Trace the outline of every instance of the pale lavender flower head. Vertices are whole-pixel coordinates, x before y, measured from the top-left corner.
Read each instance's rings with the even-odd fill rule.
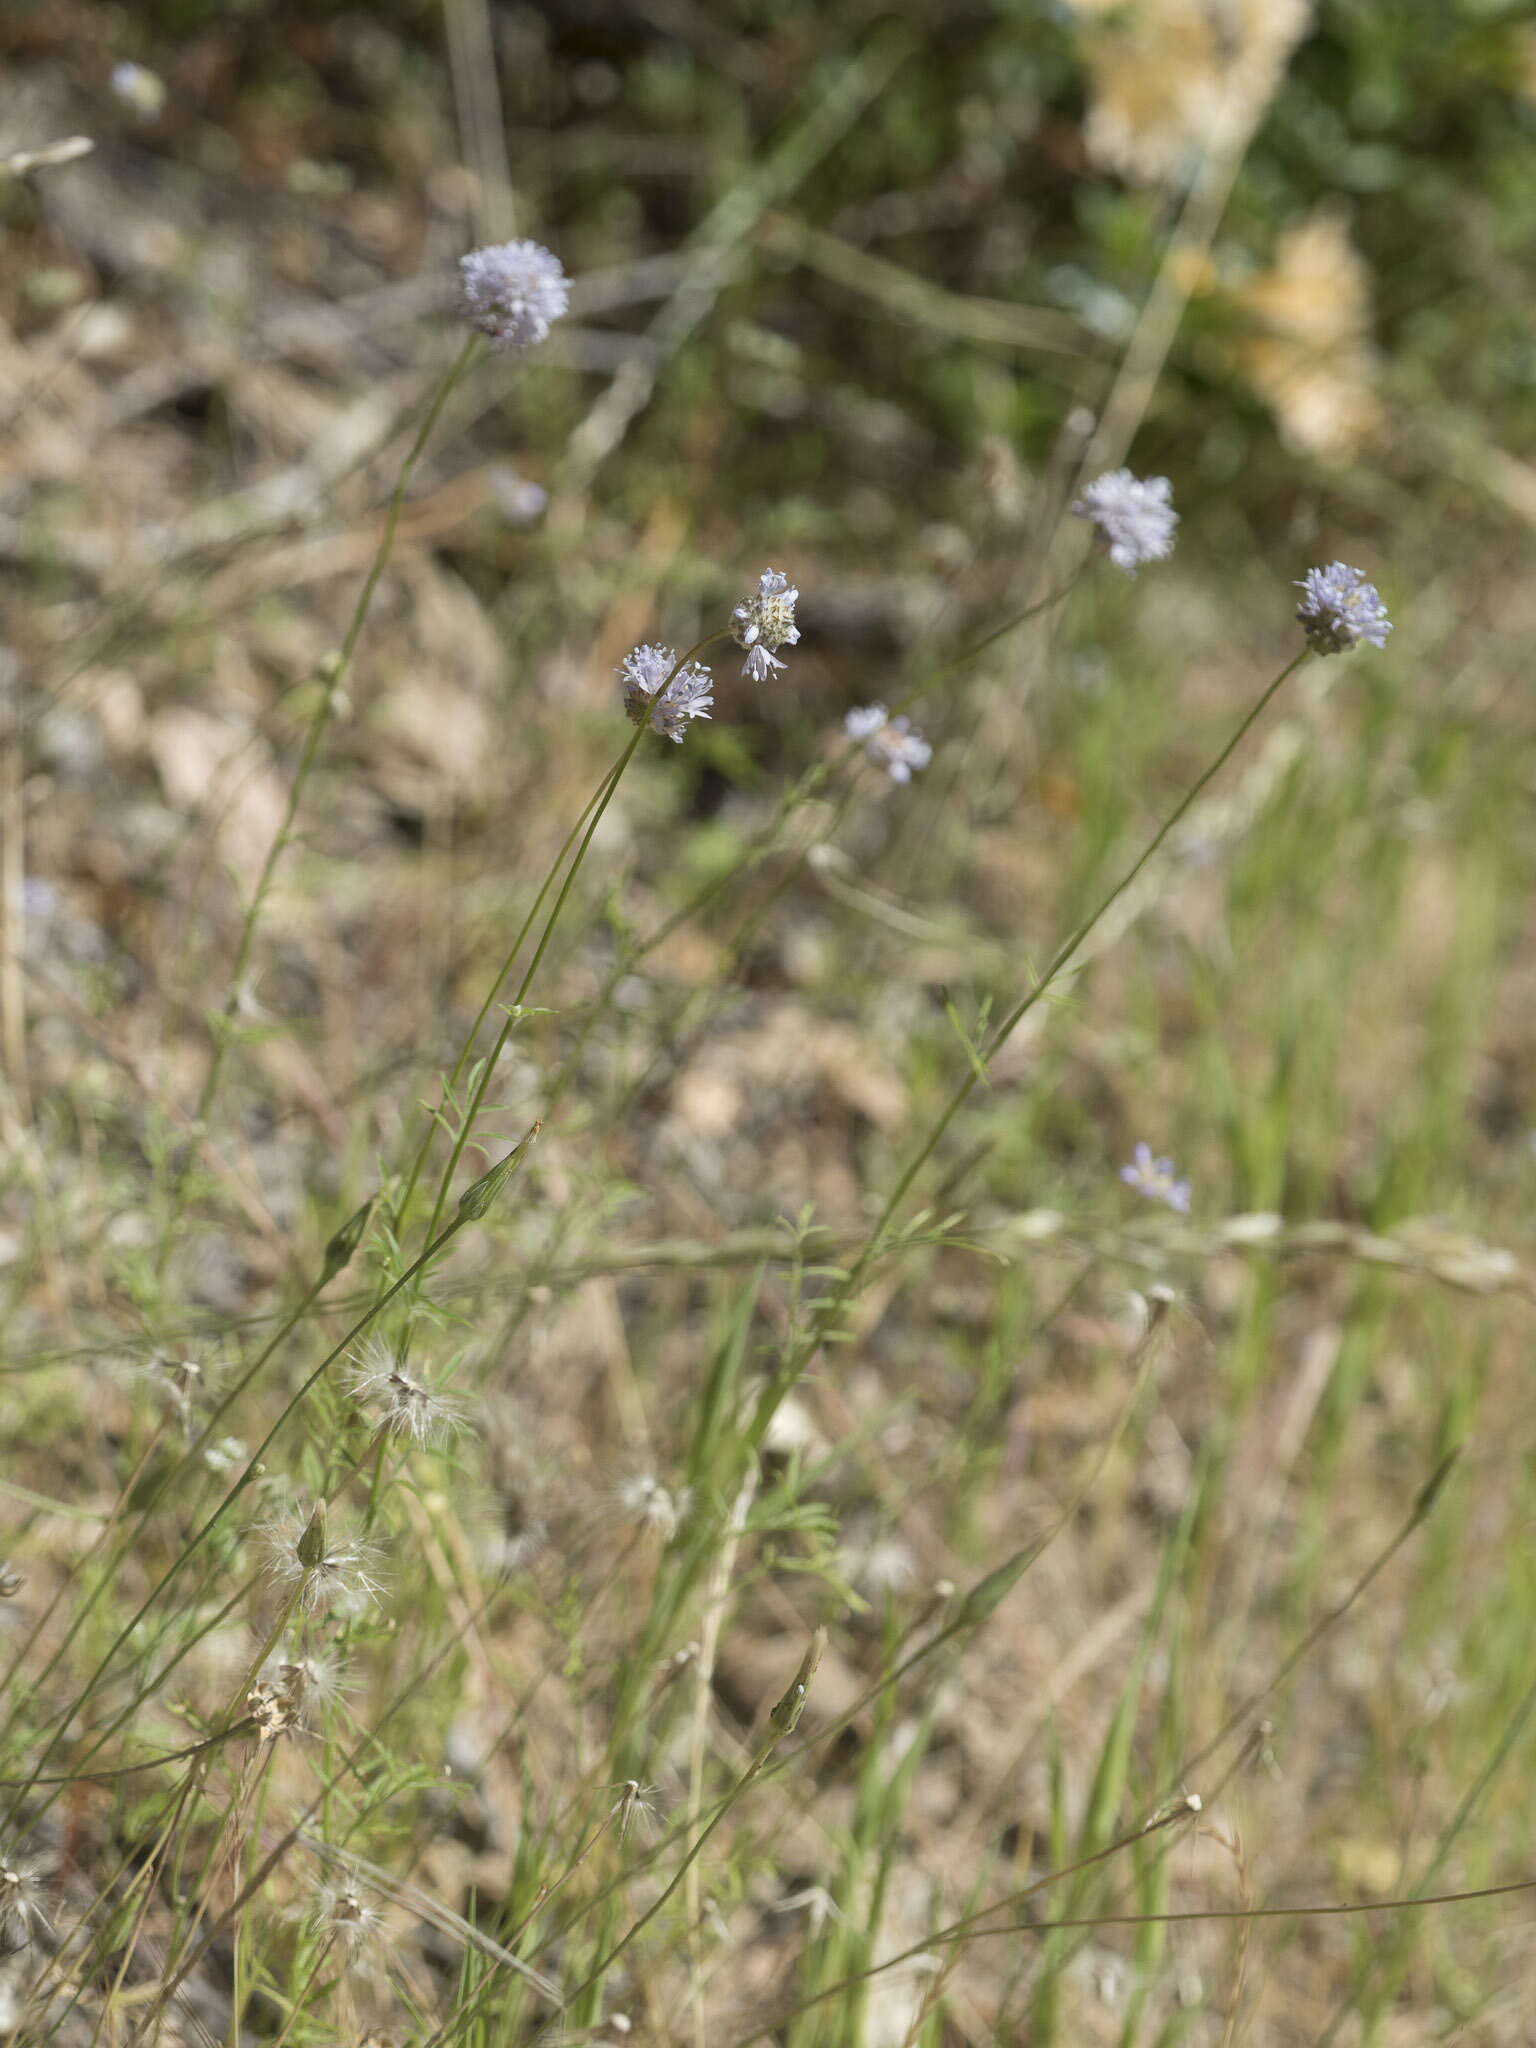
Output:
[[[1381,649],[1392,626],[1376,587],[1358,570],[1338,561],[1324,568],[1313,567],[1297,585],[1305,594],[1296,612],[1313,652],[1325,655],[1351,649],[1363,642]]]
[[[708,667],[690,661],[673,675],[678,655],[666,646],[643,644],[630,651],[618,671],[624,682],[624,706],[631,723],[639,727],[649,723],[654,732],[681,745],[689,722],[697,718],[709,718],[713,701],[711,676]]]
[[[1132,574],[1143,563],[1164,559],[1172,553],[1178,517],[1171,504],[1171,484],[1165,476],[1138,480],[1128,468],[1106,473],[1089,484],[1071,507],[1072,514],[1092,522],[1098,540],[1115,567]]]
[[[932,747],[911,726],[904,714],[892,719],[884,705],[879,703],[850,710],[845,716],[844,731],[849,738],[862,744],[867,758],[886,771],[893,781],[902,784],[909,783],[913,773],[926,767],[932,758]]]
[[[1119,1169],[1121,1180],[1149,1199],[1156,1200],[1181,1213],[1188,1213],[1190,1208],[1190,1182],[1177,1177],[1173,1161],[1165,1157],[1154,1158],[1149,1144],[1142,1142],[1135,1145],[1134,1162]]]
[[[769,568],[762,573],[757,592],[737,605],[732,612],[731,636],[748,653],[741,672],[756,682],[764,681],[786,665],[775,657],[780,646],[796,644],[800,636],[793,617],[799,593],[783,573]]]
[[[486,335],[496,350],[527,348],[545,340],[553,323],[567,313],[569,302],[569,285],[559,260],[548,249],[526,238],[474,250],[459,260],[464,318]]]

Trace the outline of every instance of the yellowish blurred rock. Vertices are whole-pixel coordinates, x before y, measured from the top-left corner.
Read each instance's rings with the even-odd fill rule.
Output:
[[[1239,345],[1239,365],[1248,382],[1273,412],[1282,440],[1296,452],[1340,463],[1355,456],[1381,424],[1381,408],[1375,390],[1380,360],[1371,339],[1372,296],[1369,270],[1350,241],[1346,222],[1335,208],[1323,207],[1279,237],[1273,266],[1236,291],[1235,301],[1254,323],[1254,332]]]
[[[1293,50],[1311,25],[1311,0],[1129,0],[1070,0],[1082,24],[1081,39],[1091,87],[1085,139],[1093,161],[1136,181],[1155,184],[1179,178],[1197,154],[1209,148],[1238,146],[1252,132],[1274,94]]]

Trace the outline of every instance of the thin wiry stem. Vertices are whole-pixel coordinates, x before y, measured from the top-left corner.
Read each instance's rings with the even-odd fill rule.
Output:
[[[1186,791],[1136,859],[1060,945],[1041,974],[998,1027],[989,1044],[968,1068],[928,1135],[905,1166],[847,1275],[816,1314],[811,1328],[763,1388],[747,1437],[747,1451],[759,1445],[777,1408],[817,1351],[886,1245],[892,1222],[917,1178],[986,1071],[1022,1021],[1054,985],[1091,932],[1135,881],[1228,761],[1286,681],[1308,656],[1305,647],[1266,686],[1216,755]]]
[[[471,1135],[500,1057],[516,1025],[605,811],[649,727],[642,722],[601,787],[601,792],[549,915],[532,958],[506,1012],[506,1016],[461,1119],[440,1183],[427,1235],[434,1233],[446,1206],[454,1175]],[[728,635],[716,632],[699,641],[677,660],[655,694],[662,696],[671,683],[703,650]]]
[[[454,1099],[479,1034],[566,859],[596,804],[605,799],[617,771],[617,766],[603,778],[569,832],[487,992],[441,1094],[437,1114],[429,1119],[428,1126],[395,1206],[394,1225],[397,1233],[402,1229],[442,1115]]]
[[[1536,1875],[1504,1883],[1461,1891],[1410,1894],[1364,1901],[1311,1901],[1253,1907],[1189,1909],[1147,1913],[1113,1913],[1037,1921],[1011,1921],[999,1926],[977,1926],[978,1914],[937,1930],[924,1940],[863,1971],[837,1981],[776,2015],[770,2022],[736,2039],[731,2048],[748,2048],[780,2030],[808,2009],[935,1949],[960,1940],[1029,1935],[1044,1937],[1061,1930],[1227,1923],[1349,1917],[1475,1902],[1536,1891]],[[1017,1902],[1021,1894],[983,1911],[991,1914]],[[1137,1838],[1131,1836],[1112,1846],[1122,1848]]]
[[[40,1773],[51,1759],[78,1709],[89,1697],[121,1647],[218,1526],[259,1472],[268,1448],[319,1379],[351,1347],[395,1296],[409,1284],[471,1219],[461,1214],[455,1217],[360,1318],[305,1379],[274,1422],[223,1500],[184,1546],[131,1617],[118,1632],[74,1702],[59,1718],[57,1726],[35,1769]],[[80,1761],[89,1762],[101,1749],[137,1704],[133,1701],[98,1737]],[[11,1807],[6,1826],[13,1826],[23,1793]]]

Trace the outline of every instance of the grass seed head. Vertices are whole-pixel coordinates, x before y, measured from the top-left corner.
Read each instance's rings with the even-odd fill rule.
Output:
[[[394,1355],[377,1344],[366,1347],[350,1380],[348,1389],[355,1403],[376,1413],[379,1427],[391,1439],[407,1439],[423,1446],[463,1429],[465,1417],[459,1405],[434,1390],[425,1380],[408,1375]]]
[[[277,1589],[286,1595],[298,1587],[298,1606],[309,1616],[335,1606],[351,1607],[378,1598],[382,1589],[379,1574],[380,1553],[377,1544],[328,1530],[323,1502],[308,1519],[298,1510],[290,1510],[270,1519],[260,1531],[268,1551],[268,1575]]]

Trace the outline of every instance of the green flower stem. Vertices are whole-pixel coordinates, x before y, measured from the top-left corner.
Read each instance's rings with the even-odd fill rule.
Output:
[[[276,1648],[298,1605],[309,1576],[307,1571],[289,1593],[279,1610],[276,1620],[256,1654],[242,1682],[235,1692],[229,1711],[229,1716],[232,1721],[239,1715],[245,1701],[259,1680],[260,1673],[268,1658]]]
[[[498,1062],[515,1027],[605,811],[649,727],[641,723],[606,780],[516,994],[507,1008],[506,1016],[464,1114],[439,1185],[428,1233],[435,1233],[444,1211],[457,1167],[470,1138]],[[722,632],[706,636],[679,658],[656,694],[660,696],[680,672],[711,644],[728,636]]]
[[[452,1099],[471,1058],[478,1036],[564,863],[596,804],[605,799],[620,764],[604,776],[576,821],[556,857],[485,998],[462,1047],[449,1080],[440,1093],[438,1113],[431,1118],[394,1211],[394,1227],[397,1233],[402,1229],[439,1122]]]
[[[1196,779],[1136,859],[1058,948],[1047,966],[1000,1025],[977,1062],[970,1065],[930,1132],[903,1170],[854,1263],[823,1309],[818,1305],[813,1326],[763,1388],[743,1449],[756,1450],[775,1412],[859,1288],[867,1272],[885,1248],[891,1223],[917,1178],[992,1061],[1022,1021],[1049,990],[1099,922],[1134,882],[1234,753],[1287,680],[1305,660],[1309,650],[1303,648],[1265,687],[1218,753]]]

